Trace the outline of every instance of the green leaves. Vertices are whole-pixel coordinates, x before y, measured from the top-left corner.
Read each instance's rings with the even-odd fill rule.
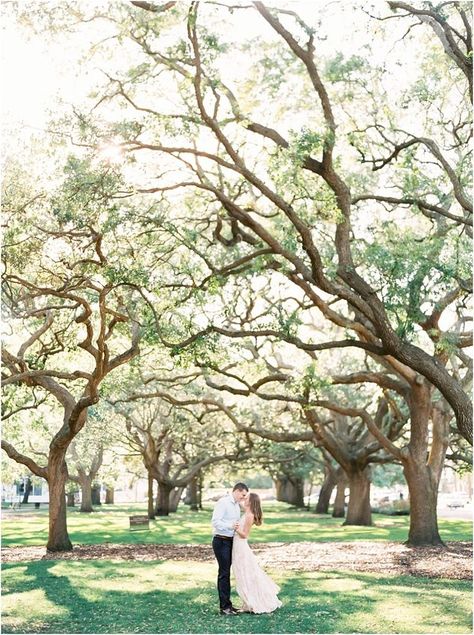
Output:
[[[107,215],[117,209],[115,197],[123,185],[119,170],[109,165],[99,166],[93,166],[90,158],[81,158],[75,155],[69,155],[64,168],[65,180],[52,198],[51,205],[53,215],[61,225],[73,224],[75,228],[84,228],[91,224],[97,227],[107,220]]]
[[[317,362],[312,362],[303,370],[301,378],[294,383],[294,387],[302,394],[306,394],[309,401],[320,398],[323,393],[331,386],[331,381],[319,368]]]
[[[281,306],[278,306],[277,309],[278,329],[283,333],[288,336],[296,336],[298,331],[299,326],[303,323],[300,317],[300,310],[296,309],[289,313],[285,312]]]
[[[456,258],[456,253],[452,248],[452,243],[461,240],[453,234],[443,235],[429,241],[417,231],[398,228],[391,223],[385,223],[382,230],[370,244],[360,243],[357,248],[359,266],[368,277],[373,287],[377,289],[394,324],[398,334],[402,337],[410,338],[414,335],[417,323],[424,319],[424,311],[429,311],[429,302],[432,306],[435,302],[460,281],[466,272],[464,258]]]
[[[337,52],[335,56],[327,61],[325,65],[325,77],[331,82],[350,82],[354,76],[367,68],[367,61],[359,55],[353,55],[347,58],[345,58],[343,53]]]
[[[171,348],[170,355],[178,365],[184,368],[188,368],[197,364],[201,366],[205,366],[215,364],[221,356],[220,353],[222,349],[219,345],[220,338],[218,334],[211,333],[196,337],[191,344],[185,347],[177,346]]]

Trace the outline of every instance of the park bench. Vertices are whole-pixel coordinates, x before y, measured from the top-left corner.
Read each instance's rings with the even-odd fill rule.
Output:
[[[21,503],[17,502],[12,502],[11,505],[11,509],[14,510],[20,509],[21,505]]]
[[[129,517],[130,525],[130,530],[149,529],[149,520],[148,516],[142,516],[137,515]]]

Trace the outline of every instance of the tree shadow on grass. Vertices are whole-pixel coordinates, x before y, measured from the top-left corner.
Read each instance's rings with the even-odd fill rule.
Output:
[[[408,576],[392,576],[378,577],[372,574],[356,574],[352,572],[335,572],[302,573],[297,577],[289,578],[282,586],[282,598],[295,598],[302,614],[309,616],[302,620],[300,632],[314,633],[471,633],[471,624],[469,612],[471,584],[467,581],[419,578]],[[459,601],[463,591],[465,601]]]
[[[346,572],[314,573],[294,573],[281,582],[283,607],[271,615],[239,615],[232,619],[218,615],[214,564],[200,565],[188,562],[44,561],[9,564],[4,567],[4,593],[17,594],[12,608],[4,612],[4,633],[316,633],[371,633],[390,632],[395,633],[470,632],[459,630],[466,622],[466,610],[456,599],[460,589],[469,590],[469,583],[407,577],[381,577]],[[43,595],[49,608],[44,617],[31,603],[34,593]],[[396,618],[408,609],[417,620],[411,630]],[[445,630],[439,628],[439,615],[447,615],[450,621]],[[449,630],[450,625],[458,625],[458,630]]]
[[[164,563],[136,563],[104,561],[73,562],[67,561],[40,561],[27,563],[5,565],[4,572],[13,579],[8,585],[8,592],[19,594],[14,605],[18,609],[4,611],[4,633],[203,633],[279,632],[275,625],[275,616],[239,616],[228,618],[219,616],[217,594],[214,583],[207,580],[203,583],[197,566],[194,576],[189,563],[183,563],[182,573],[173,580],[168,572],[160,570]],[[56,616],[52,610],[45,620],[28,604],[28,595],[39,590],[43,592],[46,600],[58,610]],[[176,590],[159,588],[164,576],[168,576],[170,586],[176,585]],[[155,579],[157,588],[149,590]],[[139,568],[141,575],[136,575],[135,567]],[[23,620],[18,621],[18,616],[23,616]]]

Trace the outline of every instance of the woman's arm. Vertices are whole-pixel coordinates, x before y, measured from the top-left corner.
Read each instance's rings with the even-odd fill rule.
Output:
[[[250,513],[245,515],[245,519],[242,527],[240,527],[236,529],[236,533],[242,538],[247,538],[250,532],[251,527],[253,523],[254,518],[253,514]]]

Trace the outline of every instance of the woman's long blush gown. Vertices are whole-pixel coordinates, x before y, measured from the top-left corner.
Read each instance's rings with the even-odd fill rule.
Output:
[[[236,533],[233,541],[232,564],[236,585],[237,592],[243,603],[242,610],[254,613],[270,613],[283,605],[277,596],[280,589],[263,570],[260,566],[255,555],[248,544],[247,539],[242,538]]]

